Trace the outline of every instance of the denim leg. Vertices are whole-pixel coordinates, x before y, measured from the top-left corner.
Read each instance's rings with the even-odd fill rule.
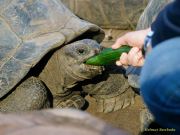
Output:
[[[126,74],[128,78],[128,81],[131,87],[132,86],[134,88],[135,88],[139,89],[140,87],[140,82],[139,81],[140,77],[141,67],[137,67],[129,66],[126,71]]]
[[[161,125],[166,128],[175,128],[177,132],[176,134],[180,134],[180,37],[176,38],[174,38],[161,43],[154,48],[153,49],[147,56],[143,67],[141,73],[140,84],[141,94],[145,103],[154,116],[156,121]]]

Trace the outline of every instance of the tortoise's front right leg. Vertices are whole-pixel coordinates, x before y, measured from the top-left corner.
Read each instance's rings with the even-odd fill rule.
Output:
[[[27,111],[38,110],[44,108],[50,107],[50,104],[48,98],[48,92],[46,88],[42,82],[38,79],[34,77],[30,77],[19,85],[12,93],[9,93],[9,95],[0,100],[0,112],[16,112]]]

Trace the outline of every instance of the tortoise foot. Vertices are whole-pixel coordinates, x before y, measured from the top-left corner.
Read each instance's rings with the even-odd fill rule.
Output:
[[[97,111],[100,112],[108,113],[119,110],[119,109],[123,109],[131,105],[132,104],[134,104],[135,92],[129,89],[128,90],[121,94],[117,96],[110,98],[96,98],[97,106]]]
[[[19,85],[16,89],[5,98],[0,101],[0,111],[3,112],[17,112],[26,111],[37,110],[50,107],[50,102],[49,104],[47,90],[43,83],[38,79],[34,77],[30,77]]]
[[[54,101],[53,106],[57,108],[71,108],[80,109],[84,107],[82,106],[84,106],[86,102],[84,98],[79,95],[71,95],[73,96],[66,98],[68,99],[62,100],[58,99],[54,99]]]

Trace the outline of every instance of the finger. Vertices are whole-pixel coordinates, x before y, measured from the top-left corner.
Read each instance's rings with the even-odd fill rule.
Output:
[[[142,66],[144,63],[144,58],[141,51],[139,50],[134,56],[132,63],[133,66]]]
[[[140,57],[136,54],[133,59],[132,62],[132,66],[138,66],[140,61],[141,57]]]
[[[122,53],[121,58],[120,56],[120,61],[122,65],[128,65],[129,64],[128,59],[128,54],[126,53]]]
[[[144,58],[142,57],[139,61],[137,66],[143,66],[144,64]]]
[[[143,57],[142,51],[140,49],[137,54],[139,58]]]
[[[112,49],[116,49],[123,45],[126,45],[127,44],[125,36],[121,36],[123,37],[118,38],[114,44],[112,45]]]
[[[120,61],[116,61],[116,65],[118,66],[122,66],[121,62]]]
[[[134,47],[129,51],[128,56],[128,61],[130,65],[132,65],[136,64],[136,63],[138,59],[137,53],[139,52],[139,48],[135,47]]]
[[[143,66],[144,62],[144,57],[141,50],[140,49],[138,53],[137,53],[139,61],[138,59],[138,63],[137,66]]]

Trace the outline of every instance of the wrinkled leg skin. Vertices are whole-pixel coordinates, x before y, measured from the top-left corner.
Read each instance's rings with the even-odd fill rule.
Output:
[[[119,109],[123,109],[132,104],[134,104],[134,99],[136,95],[135,93],[129,84],[126,77],[124,76],[125,74],[125,70],[122,68],[118,67],[114,65],[109,65],[111,66],[107,66],[105,71],[103,74],[96,77],[90,81],[85,81],[83,85],[82,83],[83,92],[84,91],[96,99],[97,107],[96,107],[98,112],[102,112],[107,113],[119,110]]]
[[[37,110],[50,107],[50,104],[48,100],[48,92],[46,88],[42,82],[36,78],[34,77],[30,77],[19,85],[14,91],[2,99],[1,98],[0,105],[0,112],[17,112],[28,111]]]

